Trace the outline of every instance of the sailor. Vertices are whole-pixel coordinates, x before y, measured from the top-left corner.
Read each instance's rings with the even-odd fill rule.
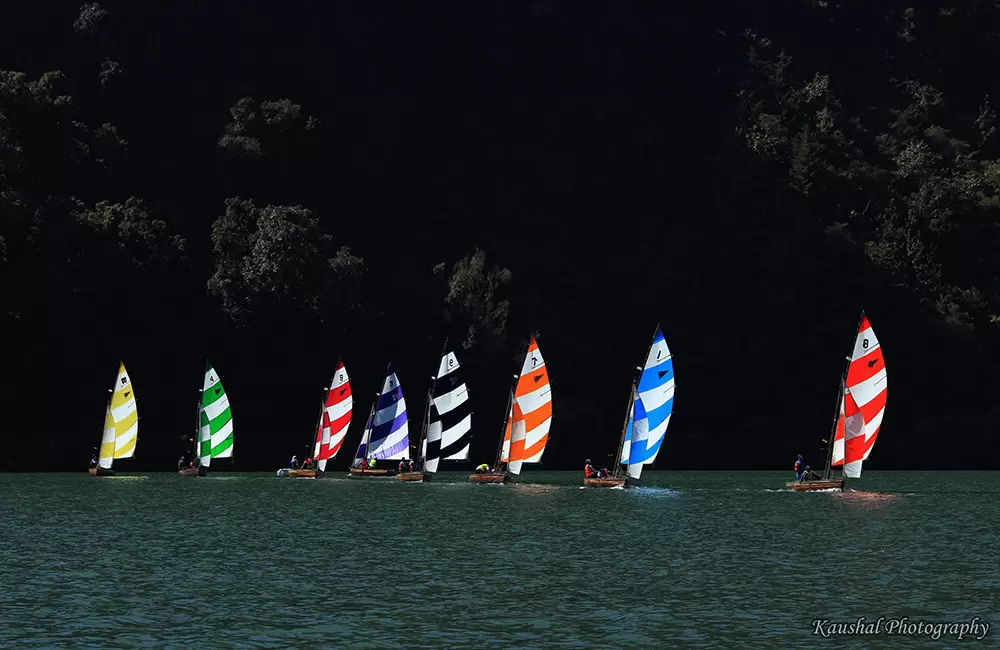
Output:
[[[369,466],[367,459],[368,458],[362,458],[359,465],[360,469],[367,469]]]
[[[803,475],[804,465],[803,457],[800,453],[795,462],[794,467],[795,475],[796,479],[801,479]]]
[[[186,463],[186,459],[184,455],[183,455],[179,458],[177,466],[178,470],[182,470],[184,467]]]
[[[593,478],[598,476],[598,473],[591,463],[591,459],[587,458],[585,466],[585,478]]]
[[[401,459],[399,463],[398,468],[398,472],[403,474],[406,470],[407,465],[405,459]]]
[[[476,473],[480,474],[488,472],[490,468],[489,467],[486,463],[482,463],[476,467]]]
[[[374,469],[376,464],[376,458],[372,458],[369,463],[369,468]]]
[[[408,464],[409,470],[410,472],[414,472],[416,468],[416,467],[415,463],[413,459],[410,459]]]
[[[98,451],[97,447],[93,447],[92,452],[92,457],[90,461],[90,467],[95,467],[98,463]]]
[[[297,469],[298,465],[297,456],[293,455],[290,461],[290,468],[293,469]]]
[[[311,457],[307,457],[303,464],[303,468],[312,468],[312,459]]]

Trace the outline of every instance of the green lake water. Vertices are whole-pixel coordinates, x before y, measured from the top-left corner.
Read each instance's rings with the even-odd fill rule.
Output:
[[[524,472],[521,485],[468,485],[465,473],[444,473],[432,484],[407,484],[385,479],[287,479],[268,474],[217,473],[208,478],[184,479],[173,473],[97,478],[85,474],[0,474],[0,647],[380,648],[787,647],[1000,647],[1000,543],[1000,472],[870,472],[847,493],[794,493],[782,489],[788,472],[645,472],[642,488],[626,490],[583,489],[581,472]],[[814,637],[814,618],[846,623],[862,618],[934,623],[985,621],[995,626],[983,640],[922,636]]]

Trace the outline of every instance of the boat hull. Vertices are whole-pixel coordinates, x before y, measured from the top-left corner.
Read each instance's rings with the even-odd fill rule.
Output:
[[[89,468],[88,473],[92,476],[114,476],[117,474],[109,468],[103,468],[98,466]]]
[[[621,486],[625,487],[627,479],[623,478],[613,478],[610,477],[606,478],[584,478],[584,486],[588,487],[605,488],[612,488]]]
[[[292,478],[317,478],[317,470],[311,469],[286,469],[288,470],[283,472],[279,469],[279,476],[286,476]]]
[[[426,478],[422,472],[407,472],[403,473],[397,473],[394,479],[398,481],[411,482],[422,482],[426,480]]]
[[[179,475],[183,477],[190,477],[207,476],[208,470],[207,468],[202,466],[191,468],[185,468],[178,471]]]
[[[838,479],[836,480],[815,480],[802,482],[797,481],[786,483],[786,487],[798,492],[828,490],[835,489],[844,490],[845,479]]]
[[[363,468],[350,468],[350,476],[355,477],[389,477],[396,474],[397,470],[389,468],[361,469]]]
[[[468,481],[475,483],[494,484],[505,483],[508,481],[506,473],[477,473],[469,476]]]

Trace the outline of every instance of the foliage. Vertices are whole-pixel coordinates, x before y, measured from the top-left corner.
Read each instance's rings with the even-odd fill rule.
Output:
[[[498,299],[498,295],[511,284],[514,275],[510,270],[495,265],[487,269],[485,252],[477,248],[474,252],[455,262],[447,279],[447,293],[444,300],[448,308],[447,315],[450,320],[461,324],[466,332],[462,345],[467,351],[484,341],[491,346],[502,343],[506,335],[506,328],[510,307],[509,300]],[[435,268],[435,272],[444,275],[445,263],[439,263]]]
[[[258,105],[252,97],[242,97],[230,110],[231,119],[225,128],[225,134],[218,140],[218,147],[231,156],[237,158],[251,158],[263,155],[264,151],[278,148],[278,141],[291,139],[293,144],[297,136],[301,136],[316,129],[319,123],[315,117],[302,115],[301,106],[286,99],[274,101],[263,101]],[[268,149],[267,144],[274,145]]]
[[[739,132],[750,149],[769,164],[785,170],[787,187],[800,196],[802,210],[830,226],[847,226],[852,240],[861,242],[869,260],[952,323],[966,325],[989,324],[988,314],[998,308],[998,295],[991,287],[1000,273],[1000,257],[990,253],[1000,242],[998,161],[982,156],[981,149],[993,136],[995,115],[986,97],[974,112],[952,110],[940,89],[913,79],[895,80],[896,99],[891,106],[871,107],[849,115],[837,97],[837,88],[849,88],[853,80],[846,71],[839,78],[827,73],[802,74],[785,51],[773,53],[773,43],[748,31],[749,61],[739,98]],[[916,33],[912,13],[905,13],[904,41],[913,42]]]
[[[280,310],[289,316],[296,314],[328,315],[357,309],[360,298],[360,281],[364,273],[364,262],[345,245],[334,250],[331,236],[320,232],[319,221],[308,209],[298,206],[258,206],[250,199],[230,198],[225,201],[225,213],[213,224],[211,236],[215,255],[215,270],[208,283],[209,291],[219,298],[223,309],[235,322],[245,326],[271,309]]]

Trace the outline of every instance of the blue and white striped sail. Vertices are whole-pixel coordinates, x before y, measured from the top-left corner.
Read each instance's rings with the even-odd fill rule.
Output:
[[[362,444],[366,449],[359,448],[359,454],[364,453],[366,458],[387,459],[401,459],[408,456],[409,449],[408,426],[405,399],[397,377],[389,363],[385,380],[368,430]]]
[[[627,453],[630,459],[627,469],[629,477],[633,479],[639,479],[641,475],[643,464],[641,460],[646,450],[649,435],[649,419],[640,396],[636,395],[633,405],[634,422],[629,443],[630,449],[623,453]]]
[[[637,387],[637,398],[634,402],[626,428],[626,436],[622,449],[621,464],[633,465],[653,463],[662,445],[669,422],[672,410],[675,384],[672,357],[661,330],[658,325]],[[636,404],[641,400],[647,419],[648,434],[644,444],[633,444],[634,426]]]

